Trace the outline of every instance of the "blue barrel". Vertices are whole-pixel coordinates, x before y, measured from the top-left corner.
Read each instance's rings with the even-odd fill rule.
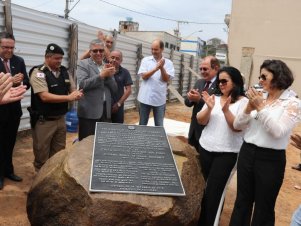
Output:
[[[76,109],[72,108],[68,113],[67,111],[66,118],[66,122],[67,132],[69,132],[76,133],[78,130],[78,120],[77,113]]]

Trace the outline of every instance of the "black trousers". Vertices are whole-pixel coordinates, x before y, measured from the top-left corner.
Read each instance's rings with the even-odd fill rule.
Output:
[[[259,147],[255,145],[244,142],[241,148],[238,160],[237,169],[237,196],[230,223],[230,226],[274,226],[275,222],[275,214],[274,209],[276,200],[283,181],[286,162],[285,150],[278,150]],[[254,205],[253,215],[252,216],[253,203]]]
[[[6,175],[14,173],[14,169],[12,160],[13,150],[15,145],[18,129],[20,122],[20,118],[10,117],[5,121],[1,121],[0,124],[0,178],[2,178]]]
[[[112,113],[111,115],[112,123],[123,123],[124,121],[124,105],[122,105],[118,110],[116,113]]]
[[[200,159],[202,171],[204,178],[206,182],[206,186],[203,197],[201,205],[201,212],[198,224],[200,226],[213,226],[222,195],[226,184],[231,172],[234,167],[237,160],[237,153],[233,153],[223,152],[224,153],[216,152],[209,152],[205,150],[202,146],[199,146]]]

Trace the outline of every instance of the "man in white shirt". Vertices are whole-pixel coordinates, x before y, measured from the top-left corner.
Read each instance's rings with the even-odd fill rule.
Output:
[[[143,80],[140,87],[138,95],[138,100],[140,103],[140,118],[139,125],[147,125],[151,108],[153,111],[155,126],[163,126],[163,121],[165,113],[166,102],[167,86],[168,81],[174,78],[174,68],[173,64],[170,60],[163,57],[164,43],[159,39],[153,41],[151,48],[152,56],[145,57],[142,61],[138,72],[138,76],[141,76]]]

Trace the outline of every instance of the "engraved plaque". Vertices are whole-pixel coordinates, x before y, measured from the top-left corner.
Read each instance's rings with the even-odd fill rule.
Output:
[[[163,127],[157,127],[130,125],[107,123],[97,123],[94,143],[90,183],[90,192],[108,192],[135,193],[159,195],[184,196],[185,194],[167,137]]]

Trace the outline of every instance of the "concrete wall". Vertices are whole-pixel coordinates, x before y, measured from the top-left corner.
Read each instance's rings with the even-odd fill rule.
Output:
[[[295,81],[292,87],[301,97],[301,18],[300,14],[301,10],[301,0],[232,0],[232,9],[230,21],[228,44],[229,44],[229,61],[230,65],[240,68],[242,56],[242,47],[250,47],[254,48],[254,53],[252,58],[253,62],[250,84],[258,83],[259,68],[262,62],[266,59],[280,59],[287,63],[292,70],[295,76]]]

